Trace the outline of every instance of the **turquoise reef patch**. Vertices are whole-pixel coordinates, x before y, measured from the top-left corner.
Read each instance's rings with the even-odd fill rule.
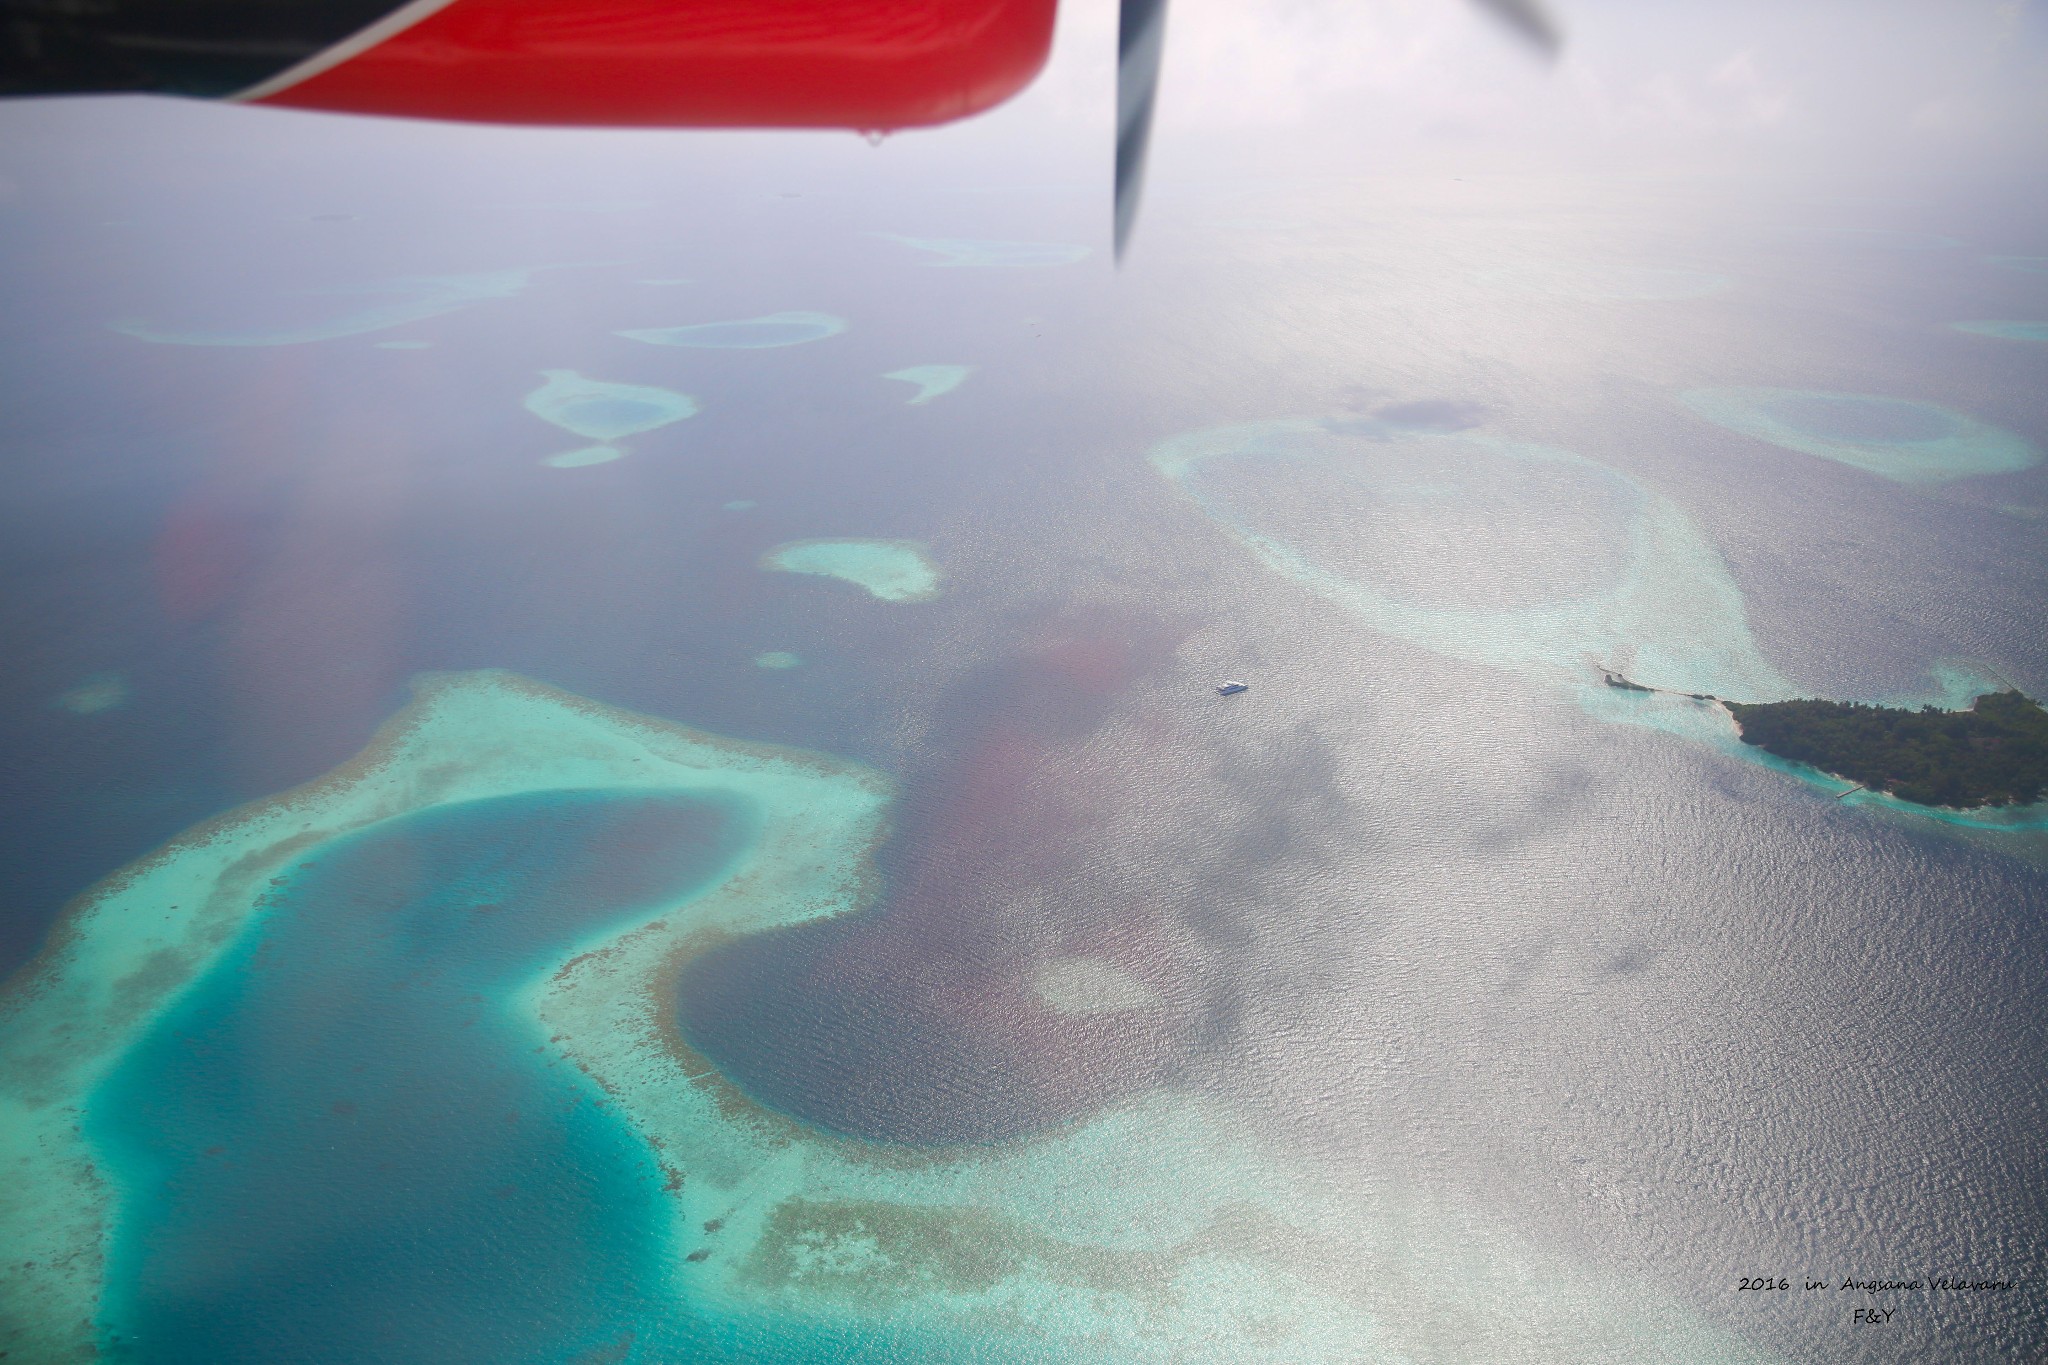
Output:
[[[895,602],[919,602],[938,597],[943,578],[921,543],[907,540],[845,539],[796,541],[775,547],[762,558],[762,567],[774,571],[830,577],[855,584],[880,600]]]
[[[767,651],[756,655],[753,661],[757,667],[769,670],[788,670],[801,666],[803,660],[799,655],[786,651]]]
[[[928,267],[1021,268],[1064,265],[1080,261],[1092,253],[1087,245],[970,239],[930,239],[888,234],[878,235],[939,257],[922,263]]]
[[[105,671],[90,675],[57,696],[51,704],[74,715],[90,715],[118,708],[128,701],[131,690],[122,674],[115,671]]]
[[[2035,464],[2041,455],[2029,442],[2014,434],[1935,404],[1883,396],[1768,388],[1695,389],[1679,396],[1693,411],[1724,428],[1789,449],[1829,459],[1901,483],[1926,483],[2017,471]]]
[[[652,430],[694,416],[699,409],[695,398],[662,388],[588,379],[571,370],[543,371],[547,382],[524,397],[524,406],[536,416],[577,435],[606,442]]]
[[[969,377],[973,367],[963,365],[933,364],[909,367],[884,374],[883,378],[907,382],[917,386],[918,392],[906,401],[906,405],[923,405],[955,389]]]
[[[810,311],[786,311],[754,318],[713,322],[663,328],[623,330],[615,335],[653,345],[699,349],[765,349],[792,346],[819,340],[844,332],[848,325],[845,319],[830,314]]]
[[[2048,256],[1987,256],[1983,258],[1987,264],[2001,268],[2029,273],[2048,274]]]

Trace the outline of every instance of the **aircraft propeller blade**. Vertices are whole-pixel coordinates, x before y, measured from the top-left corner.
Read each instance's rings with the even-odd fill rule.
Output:
[[[1120,0],[1119,48],[1114,193],[1114,250],[1119,261],[1134,225],[1139,203],[1165,31],[1167,0]]]
[[[1473,0],[1477,5],[1503,23],[1520,37],[1540,50],[1546,57],[1554,58],[1562,46],[1562,33],[1555,21],[1537,0]]]
[[[1120,0],[1113,236],[1115,256],[1120,261],[1128,243],[1138,212],[1164,41],[1167,0]],[[1473,0],[1482,9],[1548,58],[1555,58],[1562,46],[1562,31],[1540,0]]]

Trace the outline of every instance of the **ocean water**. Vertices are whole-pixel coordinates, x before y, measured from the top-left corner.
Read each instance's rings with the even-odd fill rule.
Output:
[[[711,944],[644,1000],[763,1130],[756,1273],[694,1298],[678,1209],[729,1175],[709,1151],[677,1191],[623,1102],[549,1048],[526,988],[595,937],[719,884],[745,820],[721,799],[599,790],[420,808],[312,848],[219,957],[134,1031],[82,1104],[113,1212],[93,1337],[107,1356],[151,1360],[1217,1359],[1508,1361],[2024,1359],[2048,1346],[2041,1235],[2048,862],[2039,831],[1962,828],[1833,794],[1745,756],[1704,711],[1626,712],[1595,666],[1662,668],[1665,684],[1897,700],[1938,695],[1960,669],[2048,690],[2044,469],[2012,458],[1914,482],[1708,420],[1685,394],[1771,391],[1828,448],[1924,444],[1949,412],[2039,450],[2048,440],[2038,349],[1954,331],[1953,319],[2040,316],[2039,215],[1994,193],[1826,195],[1586,178],[1159,174],[1130,260],[1112,268],[1100,186],[963,161],[914,173],[859,143],[516,143],[457,131],[417,146],[347,121],[296,121],[289,155],[243,175],[236,112],[112,104],[48,111],[26,126],[4,265],[5,614],[12,665],[0,685],[8,964],[29,963],[73,896],[202,821],[342,768],[429,670],[506,669],[630,712],[867,764],[895,789],[861,909]],[[631,456],[573,461],[527,399],[555,373],[694,401],[697,410],[554,412]],[[837,575],[763,570],[791,543],[919,547],[937,587],[896,601]],[[1739,1294],[1754,1276],[2014,1280],[2009,1292]],[[59,151],[91,135],[162,172],[86,182]],[[936,357],[972,379],[926,404],[893,380]],[[1881,1342],[1849,1316],[1871,1299],[1903,1311]],[[419,194],[461,156],[466,190]]]
[[[582,791],[467,803],[381,824],[316,852],[267,897],[259,924],[138,1043],[88,1102],[88,1125],[124,1183],[105,1319],[116,1358],[174,1361],[426,1359],[500,1361],[598,1356],[658,1312],[662,1275],[652,1228],[663,1176],[649,1152],[628,1138],[588,1078],[535,1058],[536,1042],[506,1008],[507,994],[591,929],[716,874],[734,836],[715,802]]]

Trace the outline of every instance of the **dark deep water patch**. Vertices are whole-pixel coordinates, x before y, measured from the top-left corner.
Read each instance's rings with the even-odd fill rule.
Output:
[[[617,1341],[655,1315],[661,1296],[662,1173],[582,1074],[547,1060],[508,1009],[508,995],[576,941],[640,909],[679,897],[717,872],[746,838],[745,819],[708,798],[587,790],[530,794],[439,808],[385,823],[321,849],[276,890],[263,923],[133,1050],[90,1101],[89,1126],[122,1195],[104,1322],[134,1359],[158,1362],[560,1361]]]
[[[896,830],[878,858],[888,884],[885,910],[740,938],[691,962],[677,984],[678,1021],[688,1040],[760,1103],[830,1130],[878,1141],[934,1146],[998,1141],[1068,1121],[1161,1081],[1206,1040],[1205,1007],[1144,887],[1104,879],[1093,776],[1075,761],[1129,686],[1167,666],[1188,628],[1135,613],[1071,611],[1026,624],[1024,649],[966,674],[941,703],[924,760],[906,779]],[[1068,921],[1063,938],[1068,951],[1104,952],[1166,998],[1156,1010],[1062,1015],[1035,994],[1029,977],[1045,946],[1039,903],[1069,904],[1096,896],[1108,917],[1095,938]]]

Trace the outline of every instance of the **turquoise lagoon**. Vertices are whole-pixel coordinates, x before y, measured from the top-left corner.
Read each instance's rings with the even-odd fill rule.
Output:
[[[942,575],[921,543],[904,540],[856,539],[821,539],[786,543],[769,551],[762,559],[763,568],[782,572],[830,577],[856,585],[878,599],[893,602],[916,602],[934,599],[942,589]]]
[[[1691,389],[1680,396],[1694,412],[1729,430],[1788,449],[1825,458],[1901,483],[1930,483],[2023,470],[2039,462],[2040,452],[2024,438],[1959,412],[1930,403],[1884,396],[1771,388]]]
[[[110,1336],[151,1361],[524,1360],[599,1351],[635,1328],[662,1287],[661,1172],[653,1151],[633,1141],[588,1076],[544,1052],[511,1005],[526,978],[608,924],[687,896],[721,868],[747,836],[743,811],[689,794],[593,789],[528,793],[432,807],[323,843],[286,871],[239,942],[134,1044],[88,1102],[91,1142],[104,1158],[120,1200],[101,1321]]]
[[[847,320],[830,314],[808,311],[786,311],[749,319],[702,323],[662,328],[621,330],[616,335],[648,344],[691,349],[768,349],[792,346],[824,339],[846,331]]]

